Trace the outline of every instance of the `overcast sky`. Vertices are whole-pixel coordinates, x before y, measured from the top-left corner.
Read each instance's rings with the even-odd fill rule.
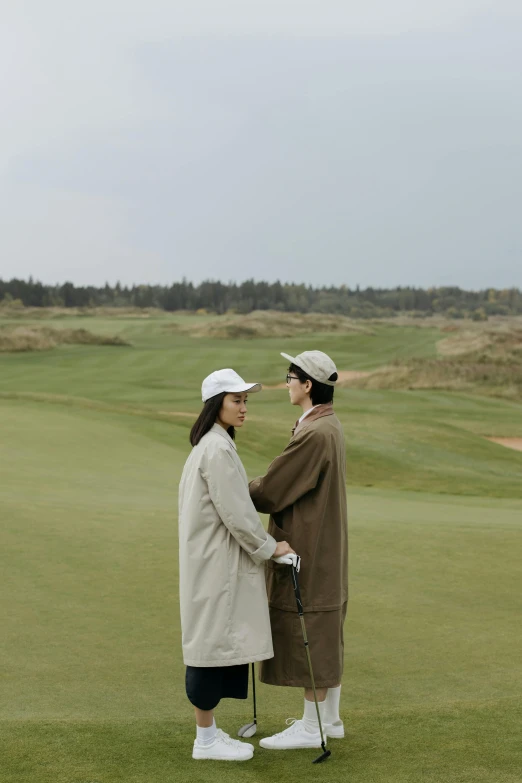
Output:
[[[186,0],[94,0],[81,4],[63,0],[13,0],[3,12],[0,28],[0,278],[33,276],[48,283],[169,282],[185,277],[196,282],[209,278],[240,281],[248,278],[355,286],[458,285],[469,288],[522,286],[522,3],[500,0]]]

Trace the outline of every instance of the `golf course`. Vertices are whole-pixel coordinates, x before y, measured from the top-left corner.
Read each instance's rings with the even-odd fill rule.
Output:
[[[497,437],[514,446],[522,440],[522,399],[519,386],[521,321],[454,326],[445,321],[358,321],[287,314],[258,320],[151,311],[35,312],[0,313],[0,526],[1,618],[0,783],[257,783],[261,781],[352,783],[522,783],[522,451],[490,440]],[[302,691],[258,685],[258,728],[253,761],[235,765],[191,759],[195,729],[193,711],[185,693],[178,601],[177,488],[190,447],[187,435],[201,407],[201,379],[217,368],[232,367],[245,379],[267,387],[249,399],[247,424],[237,433],[238,451],[250,479],[260,474],[285,446],[299,412],[290,406],[284,384],[287,367],[280,351],[294,355],[309,348],[325,351],[334,359],[343,379],[335,393],[335,409],[346,432],[350,562],[350,599],[345,631],[345,665],[341,709],[347,738],[327,742],[333,754],[324,764],[312,766],[317,750],[270,751],[257,748],[259,738],[283,730],[285,719],[302,717]],[[251,699],[223,701],[216,713],[218,726],[232,735],[253,715]],[[489,364],[479,361],[463,376],[479,341],[481,351],[505,351]],[[471,346],[458,353],[457,338]],[[491,379],[491,367],[498,367],[500,380]]]

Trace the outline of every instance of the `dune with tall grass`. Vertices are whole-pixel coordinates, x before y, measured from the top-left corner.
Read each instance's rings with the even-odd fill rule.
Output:
[[[245,314],[230,313],[203,319],[195,318],[178,323],[165,325],[165,329],[172,330],[198,338],[231,339],[259,339],[277,337],[292,337],[305,334],[324,333],[343,334],[341,333],[372,334],[374,330],[367,323],[339,315],[314,313],[306,314],[264,310],[260,310]]]
[[[51,350],[62,344],[127,346],[130,344],[118,335],[110,335],[96,334],[84,328],[74,329],[55,329],[51,327],[43,327],[31,325],[7,327],[0,328],[0,352],[6,353],[11,352],[44,351]]]
[[[522,399],[522,318],[500,320],[494,324],[486,323],[463,327],[445,327],[451,331],[437,343],[437,357],[411,357],[406,359],[398,358],[366,375],[353,380],[352,385],[362,389],[437,389],[464,392],[476,392],[487,395],[517,400]]]

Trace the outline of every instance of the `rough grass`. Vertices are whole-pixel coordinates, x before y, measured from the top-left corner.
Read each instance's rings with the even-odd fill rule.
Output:
[[[391,366],[380,369],[365,377],[355,378],[349,384],[354,387],[368,389],[407,389],[411,390],[432,389],[486,394],[492,396],[515,400],[522,400],[522,363],[508,363],[504,360],[484,359],[480,357],[461,357],[457,359],[441,359],[437,360],[415,359],[404,361],[399,360]]]
[[[167,317],[168,313],[158,308],[120,307],[101,306],[95,307],[33,307],[15,306],[9,304],[0,306],[0,318],[26,320],[52,320],[68,318],[88,317],[95,318],[99,317],[122,318],[136,318]]]
[[[473,329],[467,328],[452,330],[453,334],[439,342],[437,348],[440,356],[460,356],[492,358],[505,358],[511,361],[522,360],[522,319],[501,320],[495,324],[484,324]],[[448,331],[447,327],[441,330]]]
[[[84,328],[76,329],[55,329],[50,327],[30,326],[20,326],[12,328],[4,327],[0,329],[0,352],[11,353],[15,352],[44,351],[51,350],[61,344],[101,345],[128,346],[128,342],[118,335],[110,335],[96,334]]]
[[[397,359],[391,364],[378,369],[365,377],[357,378],[350,384],[356,387],[366,389],[439,389],[463,392],[474,392],[516,400],[522,400],[522,319],[500,320],[496,325],[482,324],[472,328],[446,327],[442,330],[452,334],[440,340],[437,346],[438,358],[421,358]]]
[[[343,333],[374,334],[373,329],[363,322],[341,316],[312,313],[305,314],[274,311],[255,311],[244,315],[225,315],[212,317],[203,321],[195,319],[182,323],[166,325],[165,329],[173,329],[193,337],[217,339],[258,339],[276,337],[287,338],[305,334],[324,333]]]

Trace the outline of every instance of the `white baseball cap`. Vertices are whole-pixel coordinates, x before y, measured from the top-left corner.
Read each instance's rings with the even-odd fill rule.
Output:
[[[325,385],[334,386],[336,382],[329,380],[330,376],[338,371],[332,359],[326,353],[319,351],[306,351],[294,357],[282,352],[281,355],[293,364],[302,369],[308,375],[315,380]]]
[[[202,399],[204,403],[211,398],[223,392],[230,393],[257,392],[261,391],[262,387],[260,383],[248,383],[241,378],[233,369],[228,368],[215,371],[205,378],[202,384]]]

